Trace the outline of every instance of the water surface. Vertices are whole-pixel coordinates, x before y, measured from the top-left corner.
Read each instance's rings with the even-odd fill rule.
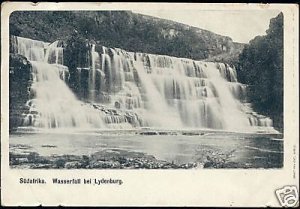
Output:
[[[95,153],[113,151],[128,151],[131,153],[142,153],[155,157],[155,159],[170,162],[177,164],[193,163],[204,164],[210,161],[225,164],[221,167],[231,167],[232,163],[235,167],[252,168],[279,168],[283,166],[283,141],[267,135],[228,133],[206,133],[202,135],[184,135],[180,134],[174,135],[141,135],[135,132],[121,133],[118,134],[113,132],[100,134],[96,133],[79,133],[75,134],[61,133],[30,133],[14,134],[10,135],[10,154],[21,154],[25,152],[34,152],[47,157],[69,155],[82,156],[84,155],[89,156]]]

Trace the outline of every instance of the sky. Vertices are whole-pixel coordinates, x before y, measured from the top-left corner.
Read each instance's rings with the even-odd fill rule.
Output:
[[[270,19],[277,16],[281,12],[277,10],[257,10],[231,11],[223,11],[219,10],[209,11],[201,11],[191,10],[187,11],[181,10],[173,11],[175,10],[166,11],[168,10],[133,10],[133,12],[157,17],[171,20],[204,29],[211,31],[218,34],[231,37],[235,42],[243,43],[247,43],[257,35],[265,35],[265,32],[268,28]]]

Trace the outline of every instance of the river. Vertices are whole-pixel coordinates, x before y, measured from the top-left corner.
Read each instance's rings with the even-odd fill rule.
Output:
[[[167,164],[166,168],[281,168],[283,165],[283,139],[278,139],[276,135],[235,133],[225,132],[187,132],[181,131],[167,132],[161,131],[157,132],[153,131],[140,132],[133,130],[119,132],[115,131],[91,132],[64,133],[60,132],[37,133],[27,132],[10,134],[10,165],[15,168],[162,168]],[[87,161],[83,167],[81,164],[84,157]],[[61,166],[56,165],[58,160],[63,161]],[[145,163],[150,165],[145,167]],[[122,157],[123,161],[119,161]],[[99,165],[100,160],[102,164]]]

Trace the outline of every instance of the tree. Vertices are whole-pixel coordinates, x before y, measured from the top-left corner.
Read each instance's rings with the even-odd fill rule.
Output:
[[[283,125],[283,15],[281,12],[278,16],[270,20],[269,29],[266,31],[267,35],[263,36],[257,36],[247,44],[239,57],[239,61],[237,67],[239,79],[242,82],[249,85],[249,92],[248,96],[255,110],[272,118],[274,122],[274,126],[282,131]]]

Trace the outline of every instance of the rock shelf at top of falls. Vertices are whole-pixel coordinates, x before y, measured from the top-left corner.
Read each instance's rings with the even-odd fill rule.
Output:
[[[94,44],[88,44],[84,52],[80,51],[81,60],[85,60],[85,63],[74,63],[65,62],[65,56],[69,56],[72,50],[58,41],[51,44],[44,42],[13,36],[11,40],[12,51],[25,57],[30,62],[32,78],[29,94],[26,104],[27,110],[22,113],[22,126],[30,126],[46,128],[68,128],[72,127],[82,129],[96,128],[127,129],[139,127],[161,127],[174,130],[191,128],[196,129],[210,129],[247,132],[260,130],[262,126],[268,131],[273,131],[271,119],[253,112],[250,104],[246,102],[247,87],[237,81],[237,76],[234,67],[221,63],[206,62],[160,55],[128,52],[121,49],[104,47]],[[14,76],[10,73],[10,78]]]

